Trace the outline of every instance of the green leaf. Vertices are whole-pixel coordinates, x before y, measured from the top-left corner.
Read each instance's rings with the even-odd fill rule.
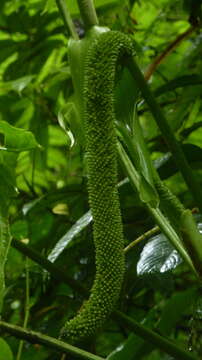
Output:
[[[34,135],[36,140],[40,145],[31,152],[29,153],[32,163],[34,163],[34,167],[33,170],[34,172],[32,176],[36,179],[37,179],[37,172],[44,172],[47,167],[47,154],[49,142],[48,125],[48,118],[46,112],[45,110],[44,112],[43,106],[40,106],[35,108],[35,112],[31,120],[30,125],[30,129],[31,131]],[[44,180],[46,183],[46,175],[47,174],[43,173]]]
[[[4,121],[0,121],[0,132],[3,136],[3,143],[1,143],[1,145],[0,150],[4,151],[19,152],[33,149],[39,146],[33,134],[29,131],[22,129],[14,127],[8,123]]]
[[[14,359],[13,356],[12,352],[9,345],[7,343],[3,338],[0,338],[0,360],[12,360]]]
[[[131,166],[133,162],[134,169],[137,173],[137,188],[141,201],[149,205],[154,208],[158,207],[159,203],[159,197],[153,183],[153,174],[154,170],[146,144],[143,136],[136,110],[133,110],[132,120],[130,125],[131,129],[129,131],[129,125],[127,126],[120,122],[117,125],[119,137],[121,137],[127,147],[131,160]]]
[[[90,211],[87,212],[87,213],[83,215],[57,243],[52,250],[49,255],[48,258],[51,262],[55,262],[56,260],[63,251],[78,234],[85,228],[89,225],[92,220],[92,216]]]
[[[116,120],[120,122],[122,124],[128,124],[130,127],[132,116],[133,118],[134,106],[135,102],[136,102],[139,95],[139,90],[136,85],[132,76],[127,68],[123,68],[125,69],[121,70],[119,75],[117,75],[118,79],[115,88],[115,106]]]
[[[141,201],[148,204],[153,208],[157,208],[159,204],[159,198],[154,186],[151,185],[145,177],[141,174],[140,175],[139,189],[139,194]]]
[[[74,147],[73,146],[75,142],[75,138],[81,138],[81,132],[82,127],[80,122],[78,113],[74,101],[70,101],[59,111],[58,116],[58,120],[59,124],[63,130],[64,130],[70,141],[70,147]],[[73,131],[72,127],[73,128],[75,129]],[[82,137],[83,139],[83,135],[82,133]],[[84,139],[80,140],[83,141],[83,140]]]
[[[0,208],[3,212],[3,209],[7,207],[12,197],[16,196],[17,192],[15,181],[15,174],[14,169],[16,168],[13,168],[7,164],[1,164],[0,162],[0,171],[1,175],[0,180]],[[9,160],[7,155],[6,157],[4,157],[5,163],[8,159]]]
[[[68,144],[66,135],[63,130],[59,127],[58,128],[58,124],[54,125],[49,125],[48,128],[49,142],[50,146],[55,148],[56,147],[60,147],[67,146],[67,144]]]
[[[17,192],[16,187],[16,177],[15,173],[17,161],[17,157],[20,152],[30,150],[35,148],[39,146],[33,134],[29,131],[22,129],[17,128],[4,121],[0,121],[0,137],[1,141],[0,152],[0,168],[1,172],[0,183],[0,208],[2,212],[7,208],[10,202],[11,198],[15,196]]]
[[[10,91],[15,91],[20,94],[21,94],[22,91],[31,83],[35,76],[33,75],[28,75],[23,77],[22,77],[18,79],[10,81],[0,83],[0,94],[2,90],[3,93]]]
[[[136,148],[136,151],[138,155],[137,169],[141,175],[142,179],[140,189],[140,193],[146,193],[146,188],[150,187],[150,205],[155,208],[159,206],[159,199],[158,194],[154,186],[153,182],[153,178],[154,170],[153,166],[147,146],[144,138],[143,135],[142,129],[137,114],[136,107],[133,114],[133,140],[134,148]]]
[[[108,356],[106,360],[134,360],[134,354],[137,343],[137,338],[134,334],[130,334],[128,338],[125,342],[121,344]],[[143,343],[143,340],[140,341]]]
[[[165,335],[169,335],[174,328],[176,327],[177,323],[181,320],[183,315],[185,314],[189,314],[190,311],[193,305],[198,297],[198,293],[196,289],[195,288],[191,288],[172,295],[170,299],[167,301],[163,309],[162,315],[160,320],[158,324],[158,328],[161,333]]]
[[[12,224],[11,227],[11,233],[14,238],[18,240],[20,240],[24,239],[28,237],[28,223],[26,221],[22,220],[18,220]]]
[[[139,197],[142,202],[149,205],[153,208],[157,208],[159,201],[158,195],[154,187],[147,180],[141,172],[141,170],[137,169],[132,162],[121,144],[122,143],[118,143],[118,149],[120,157],[121,160],[124,168],[126,169],[128,177],[130,178],[132,186],[133,186],[136,192],[138,192]],[[137,151],[136,154],[138,154]]]
[[[146,359],[155,347],[152,343],[148,341],[148,337],[147,339],[143,337],[138,336],[136,333],[130,333],[127,339],[118,346],[107,358],[107,360],[129,360]],[[141,314],[141,310],[135,307],[134,311],[134,315],[138,320],[138,317],[140,322],[144,323],[144,326],[148,328],[152,328],[155,317],[155,312],[154,308],[152,308],[144,314],[145,313]]]

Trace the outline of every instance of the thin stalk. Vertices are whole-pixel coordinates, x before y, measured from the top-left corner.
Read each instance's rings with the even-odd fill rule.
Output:
[[[23,328],[26,329],[27,327],[30,311],[30,295],[29,276],[29,268],[28,259],[26,256],[26,262],[25,266],[26,274],[26,290],[25,307],[25,315],[23,324]],[[19,344],[18,352],[17,355],[16,360],[20,360],[21,358],[24,342],[24,340],[21,340]]]
[[[186,251],[179,238],[177,234],[168,221],[158,208],[153,208],[148,204],[150,203],[145,203],[145,205],[150,213],[153,217],[161,230],[167,237],[180,254],[189,267],[194,273],[198,278],[198,275],[196,270],[189,255]],[[123,165],[126,170],[128,176],[134,189],[138,191],[139,186],[138,182],[138,178],[139,176],[131,161],[125,151],[120,142],[117,146],[118,148],[118,152]]]
[[[152,213],[152,209],[156,208],[160,206],[160,210],[162,210],[169,224],[165,224],[167,231],[170,225],[181,238],[183,247],[188,253],[193,264],[199,274],[202,275],[202,249],[201,251],[202,236],[199,231],[190,211],[185,209],[183,205],[178,199],[161,180],[157,171],[151,161],[149,154],[142,132],[136,112],[134,110],[133,121],[133,137],[131,137],[125,127],[119,126],[120,132],[126,146],[131,159],[131,164],[130,169],[133,173],[133,180],[134,184],[137,183],[136,187],[140,194],[140,198],[144,203],[147,199],[147,204],[150,205],[149,213]],[[146,189],[139,190],[142,188],[138,184],[136,173],[143,174],[149,183],[154,186],[157,193],[154,192],[153,197],[156,197],[156,201],[153,200],[152,205],[148,201],[147,197],[143,198],[142,194]],[[124,159],[129,167],[129,159],[126,158],[127,154],[122,150]],[[141,237],[134,242],[133,241],[133,246],[143,239]],[[155,211],[154,218],[156,219],[157,214]],[[176,245],[181,243],[177,242],[175,245],[179,251],[179,249]],[[134,164],[134,168],[132,169],[133,164]],[[144,161],[141,161],[143,157]],[[160,198],[160,204],[158,203]],[[165,221],[161,224],[163,225]]]
[[[77,33],[73,22],[67,7],[66,2],[65,0],[56,0],[56,3],[58,7],[58,9],[60,13],[64,23],[65,28],[68,34],[70,31],[71,36],[76,40],[80,39]]]
[[[104,360],[102,357],[95,355],[84,350],[61,341],[46,335],[37,332],[24,329],[21,327],[7,323],[3,321],[0,321],[0,329],[16,337],[27,341],[31,343],[37,344],[41,344],[60,352],[67,354],[71,354],[77,357],[78,358],[88,360]]]
[[[81,16],[86,30],[90,29],[92,26],[99,25],[99,23],[96,12],[93,0],[77,0]]]
[[[130,330],[134,331],[134,333],[143,338],[154,345],[158,348],[164,351],[168,354],[172,356],[177,360],[197,360],[197,358],[193,355],[186,351],[182,349],[177,345],[166,338],[161,336],[155,332],[151,330],[144,327],[135,321],[135,320],[119,311],[115,311],[114,313],[114,317],[122,323],[120,324],[125,324]]]
[[[151,112],[165,139],[169,148],[172,153],[176,163],[183,176],[186,183],[196,203],[202,212],[202,193],[201,188],[193,172],[186,159],[183,151],[179,143],[176,139],[164,115],[156,101],[155,98],[145,80],[143,75],[138,66],[134,58],[132,60],[131,58],[127,60],[127,65],[145,100],[150,108]]]
[[[137,335],[153,344],[158,344],[159,349],[161,349],[173,355],[172,348],[176,349],[177,346],[168,340],[152,331],[139,324],[133,320],[133,325],[132,329]],[[0,322],[0,328],[17,337],[30,341],[30,342],[41,343],[40,340],[37,340],[31,336],[28,339],[27,334],[33,334],[33,332],[27,331],[23,331],[23,329],[15,326],[11,325],[4,322]],[[26,255],[29,257],[37,263],[42,266],[42,256],[38,252],[34,251],[34,255],[32,257],[32,249],[29,248],[29,255]],[[48,271],[54,276],[61,280],[59,281],[64,281],[61,277],[61,270],[54,265],[54,270],[51,266]],[[120,319],[120,315],[121,316],[125,315],[118,311],[114,311],[116,319]],[[84,293],[83,289],[81,290],[79,286],[74,289],[80,294]],[[48,347],[52,347],[56,349],[49,341],[46,343]],[[62,347],[59,349],[64,353],[69,353],[64,351],[65,349]],[[22,252],[22,247],[19,247],[18,250]],[[46,264],[46,259],[44,258],[43,264]],[[94,360],[98,360],[102,358],[94,358]],[[69,285],[69,281],[66,281],[67,285]],[[182,349],[178,349],[180,354]],[[45,338],[53,339],[49,337],[45,337]],[[190,359],[195,359],[193,358],[187,358]],[[75,287],[72,285],[73,289]],[[38,257],[35,255],[38,254]],[[87,293],[87,290],[84,291]],[[42,343],[45,345],[45,342]],[[157,340],[160,339],[160,341]],[[16,331],[17,328],[17,333]],[[44,339],[44,335],[43,338]],[[58,346],[58,342],[57,345]]]
[[[188,37],[196,30],[196,26],[190,26],[186,31],[179,35],[178,36],[175,40],[170,43],[162,53],[157,56],[154,60],[148,67],[145,72],[144,77],[147,81],[149,80],[156,69],[167,57],[167,56],[175,50],[177,46],[179,46],[182,42],[182,41]]]
[[[127,253],[129,251],[139,243],[146,239],[147,239],[159,233],[160,231],[160,230],[159,226],[155,226],[155,227],[149,230],[137,238],[124,248],[124,253]]]

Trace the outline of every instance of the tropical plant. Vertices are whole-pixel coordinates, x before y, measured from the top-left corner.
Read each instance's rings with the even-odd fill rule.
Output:
[[[201,172],[201,95],[202,79],[200,75],[201,61],[201,41],[202,1],[186,0],[171,1],[121,0],[46,0],[16,1],[2,0],[0,6],[0,41],[1,45],[0,86],[0,307],[1,316],[0,360],[52,359],[146,359],[150,360],[169,359],[200,359],[202,354],[201,295],[202,257],[201,213],[202,209]]]

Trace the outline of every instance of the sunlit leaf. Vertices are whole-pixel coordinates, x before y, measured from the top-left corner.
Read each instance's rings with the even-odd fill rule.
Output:
[[[159,234],[151,239],[144,247],[141,253],[140,258],[137,265],[137,271],[138,275],[143,275],[155,273],[163,273],[171,270],[177,267],[182,261],[178,253],[174,248],[168,241],[163,234]]]
[[[64,204],[60,203],[55,206],[54,207],[52,210],[53,213],[59,215],[69,215],[69,212],[67,204]]]
[[[50,262],[55,262],[56,260],[63,251],[80,232],[92,221],[92,216],[90,211],[89,211],[79,219],[63,237],[58,241],[56,245],[52,250],[48,257],[48,260],[52,261]]]
[[[71,118],[75,118],[76,114],[76,110],[75,106],[73,102],[69,102],[58,114],[58,120],[59,124],[68,136],[70,140],[70,147],[72,147],[73,146],[75,141],[74,136],[71,130],[70,131],[70,126]]]
[[[34,136],[31,132],[24,129],[17,128],[4,121],[0,121],[0,132],[3,136],[3,142],[1,145],[0,150],[17,152],[29,150],[30,150],[40,146],[39,145],[36,140]]]
[[[48,257],[49,260],[53,262],[56,261],[56,260],[63,251],[73,240],[82,231],[91,223],[93,219],[92,217],[91,210],[87,211],[82,217],[79,218],[76,222],[64,236],[60,239],[52,250]],[[28,204],[23,207],[23,210],[26,215],[40,200],[39,198],[39,200]],[[118,187],[121,187],[128,183],[128,179],[124,179],[124,180],[119,183],[118,182]]]

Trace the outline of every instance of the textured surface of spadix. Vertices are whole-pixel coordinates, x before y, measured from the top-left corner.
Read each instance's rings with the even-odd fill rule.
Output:
[[[120,60],[126,57],[134,55],[133,45],[131,40],[127,36],[117,32],[110,31],[100,35],[98,39],[92,45],[88,53],[85,66],[84,95],[84,117],[86,137],[86,150],[88,174],[88,179],[89,201],[93,216],[94,224],[93,228],[96,258],[96,275],[89,300],[84,303],[79,313],[72,319],[67,322],[63,330],[63,335],[69,340],[75,341],[92,335],[104,322],[114,308],[119,296],[122,284],[124,272],[123,236],[121,216],[117,188],[117,171],[115,121],[113,92],[117,65]]]

